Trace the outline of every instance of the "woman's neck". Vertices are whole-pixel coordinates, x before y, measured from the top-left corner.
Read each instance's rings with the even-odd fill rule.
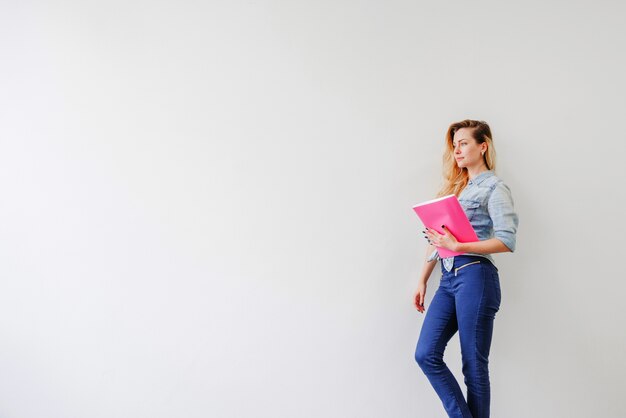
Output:
[[[469,179],[473,179],[480,174],[488,170],[485,164],[482,164],[478,167],[467,167],[469,178]]]

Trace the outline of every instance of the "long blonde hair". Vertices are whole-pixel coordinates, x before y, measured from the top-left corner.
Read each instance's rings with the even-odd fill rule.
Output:
[[[491,131],[487,122],[467,119],[462,121],[451,124],[446,135],[446,146],[443,156],[443,173],[444,183],[437,195],[439,197],[453,194],[458,197],[469,181],[469,177],[467,169],[458,166],[454,157],[454,150],[453,141],[454,135],[460,128],[472,128],[471,134],[478,144],[487,142],[487,151],[484,153],[483,158],[487,169],[495,172],[496,158]]]

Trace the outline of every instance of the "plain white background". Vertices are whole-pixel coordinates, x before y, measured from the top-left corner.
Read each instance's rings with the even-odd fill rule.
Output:
[[[516,253],[495,255],[502,282],[502,305],[496,319],[491,358],[493,417],[624,417],[623,381],[625,373],[624,181],[626,90],[624,5],[616,1],[445,2],[269,1],[221,2],[179,1],[2,1],[0,14],[0,417],[115,417],[328,418],[444,417],[442,405],[412,357],[423,318],[411,302],[426,245],[412,204],[433,198],[440,184],[444,134],[449,124],[468,117],[490,123],[498,156],[497,174],[511,187],[520,219]],[[446,361],[462,381],[457,336],[449,343]],[[429,282],[427,308],[440,278],[439,264]]]

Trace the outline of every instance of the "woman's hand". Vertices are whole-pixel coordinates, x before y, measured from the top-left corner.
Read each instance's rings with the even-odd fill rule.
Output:
[[[421,282],[421,280],[416,291],[414,295],[414,303],[417,309],[420,313],[424,313],[425,308],[424,307],[424,303],[426,292],[427,285],[426,282]]]
[[[438,247],[442,247],[453,251],[457,251],[457,245],[459,244],[457,240],[443,224],[442,227],[444,234],[440,234],[436,231],[432,229],[426,228],[426,236],[429,241],[429,243]]]

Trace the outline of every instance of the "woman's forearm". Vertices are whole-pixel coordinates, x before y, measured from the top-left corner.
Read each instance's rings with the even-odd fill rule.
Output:
[[[427,247],[425,261],[420,274],[420,282],[426,283],[431,275],[434,268],[437,263],[437,260],[427,261],[430,256],[436,247],[432,245],[428,245]]]
[[[491,238],[486,240],[474,242],[461,243],[457,243],[455,251],[462,252],[468,252],[482,254],[487,254],[503,252],[510,252],[510,250],[503,242],[496,238]]]

